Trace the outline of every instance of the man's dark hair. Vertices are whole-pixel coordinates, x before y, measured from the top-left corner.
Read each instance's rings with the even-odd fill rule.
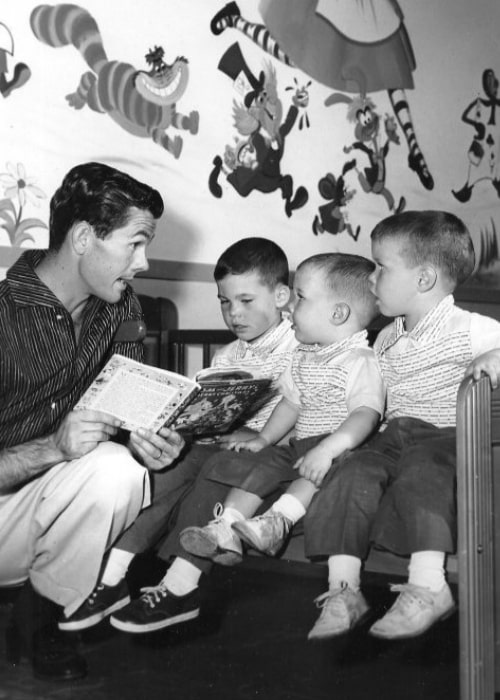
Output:
[[[148,210],[156,220],[162,215],[164,207],[162,198],[157,190],[112,167],[96,162],[90,162],[76,166],[68,172],[50,201],[50,219],[49,250],[56,251],[60,249],[70,228],[77,222],[86,222],[92,226],[98,238],[104,239],[115,229],[126,225],[132,207],[142,210]]]
[[[258,274],[263,284],[273,289],[279,284],[289,285],[289,269],[287,257],[282,249],[275,243],[269,239],[258,237],[248,237],[238,241],[226,249],[219,258],[214,269],[214,280],[218,281],[231,274],[238,275],[253,272]]]
[[[427,263],[436,266],[446,275],[454,287],[462,283],[472,274],[475,263],[474,249],[468,229],[460,218],[451,213],[435,210],[426,210],[422,211],[405,211],[385,218],[376,225],[371,234],[372,241],[380,241],[390,238],[400,243],[400,255],[409,267],[416,267]]]

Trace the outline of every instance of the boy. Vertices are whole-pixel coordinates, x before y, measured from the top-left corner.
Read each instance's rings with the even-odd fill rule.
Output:
[[[478,377],[484,370],[495,387],[500,373],[500,324],[494,320],[456,308],[451,292],[471,274],[474,266],[474,252],[469,234],[461,219],[441,211],[409,211],[389,217],[378,224],[372,232],[372,254],[377,266],[371,280],[381,313],[397,318],[379,333],[375,346],[387,389],[386,426],[363,447],[339,459],[313,500],[305,518],[305,554],[311,559],[328,558],[329,590],[316,601],[323,610],[308,637],[314,639],[333,637],[349,630],[366,616],[369,607],[360,590],[360,568],[371,544],[401,555],[410,555],[408,582],[391,588],[400,594],[388,612],[370,628],[370,633],[385,640],[417,636],[453,611],[455,606],[445,575],[445,554],[455,550],[455,419],[457,390],[465,373]]]
[[[218,351],[211,364],[216,367],[236,366],[246,369],[256,369],[262,374],[277,379],[288,365],[296,342],[288,315],[284,311],[290,297],[288,261],[285,254],[277,244],[264,238],[250,237],[232,244],[220,257],[214,271],[223,318],[228,328],[237,336],[237,340]],[[172,469],[153,475],[153,504],[142,512],[131,528],[124,534],[111,551],[102,575],[92,594],[75,614],[60,624],[61,629],[74,630],[88,628],[131,602],[125,576],[134,555],[156,546],[161,560],[163,556],[164,540],[172,524],[176,509],[196,479],[201,468],[209,456],[222,448],[216,444],[194,444]],[[277,392],[234,434],[240,440],[260,429],[280,398]],[[174,604],[169,609],[171,624],[175,624],[179,613]],[[218,442],[223,443],[227,436],[221,436]]]
[[[375,265],[361,256],[333,253],[312,256],[298,266],[294,282],[295,297],[293,319],[296,338],[301,343],[295,352],[291,365],[280,381],[283,397],[258,436],[248,441],[236,443],[235,448],[246,452],[222,454],[211,460],[214,468],[204,476],[233,487],[225,501],[224,508],[216,507],[216,518],[206,526],[186,528],[180,536],[182,546],[190,553],[224,564],[234,564],[241,560],[242,548],[240,538],[268,554],[275,554],[281,547],[291,528],[303,515],[334,460],[341,454],[362,444],[376,428],[383,413],[385,394],[375,353],[368,346],[366,327],[378,313],[369,281]],[[289,488],[266,513],[250,520],[244,518],[254,514],[266,498],[291,481]],[[273,445],[294,427],[295,435],[288,445]]]
[[[264,469],[262,481],[270,493],[282,483],[297,478],[297,472],[291,467],[300,456],[310,455],[303,460],[303,474],[319,482],[321,473],[316,464],[322,455],[322,465],[326,470],[332,461],[330,457],[365,439],[377,424],[383,409],[384,398],[379,370],[373,353],[367,346],[365,327],[376,313],[375,300],[369,288],[369,278],[374,264],[360,256],[318,255],[304,262],[297,272],[294,285],[298,299],[293,315],[297,339],[302,342],[292,377],[300,391],[307,390],[309,400],[306,410],[301,411],[296,426],[300,439],[273,452],[271,448],[252,456],[257,463],[263,462],[263,455],[269,453],[274,459],[275,473],[271,474],[277,485],[273,487]],[[220,452],[211,456],[181,508],[178,519],[162,557],[174,559],[162,583],[111,617],[111,624],[125,632],[142,633],[160,629],[170,624],[169,608],[174,604],[183,611],[183,621],[198,614],[199,582],[202,573],[208,573],[212,563],[204,551],[202,557],[188,553],[179,543],[179,535],[187,525],[207,523],[215,503],[224,499],[229,489],[230,479],[223,483],[210,479],[214,466],[240,464],[247,466],[244,456],[228,452]],[[241,542],[229,525],[236,511],[230,506],[209,527],[209,543],[214,530],[214,560],[229,564],[241,558]],[[296,390],[289,400],[281,401],[264,429],[265,440],[277,441],[293,427],[298,414]],[[243,493],[251,500],[247,512],[241,502],[242,513],[250,516],[261,500],[252,493]],[[195,541],[202,542],[204,528],[189,528]],[[320,430],[331,431],[333,426],[338,429],[338,434],[309,438]],[[307,481],[305,501],[316,488]],[[313,383],[317,390],[314,396],[311,390]],[[329,392],[334,392],[334,402]]]

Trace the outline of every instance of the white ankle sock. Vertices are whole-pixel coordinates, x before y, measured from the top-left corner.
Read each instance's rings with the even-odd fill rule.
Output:
[[[285,493],[274,503],[270,510],[280,513],[295,524],[297,522],[305,515],[306,510],[302,503],[293,495]]]
[[[116,586],[125,576],[129,566],[136,554],[115,548],[112,548],[109,555],[101,581],[104,584],[108,586]]]
[[[420,551],[412,554],[408,568],[409,574],[408,582],[420,586],[427,588],[434,592],[440,591],[446,583],[444,564],[445,564],[445,553],[436,551]]]
[[[328,580],[330,590],[340,588],[345,584],[354,591],[358,592],[360,585],[361,559],[350,555],[333,555],[328,558],[328,569],[329,573]]]
[[[198,587],[199,581],[202,571],[189,561],[180,557],[176,557],[163,578],[162,581],[170,592],[177,596],[182,596],[186,595]]]
[[[244,518],[243,514],[238,510],[234,508],[229,506],[224,508],[222,515],[223,520],[227,522],[231,525],[234,522],[243,520]]]

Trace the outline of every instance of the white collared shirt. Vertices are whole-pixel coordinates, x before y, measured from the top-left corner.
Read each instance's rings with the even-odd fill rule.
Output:
[[[366,331],[362,331],[342,341],[328,346],[299,345],[294,354],[291,365],[281,377],[279,384],[284,397],[299,407],[299,414],[295,427],[295,436],[300,439],[312,436],[335,431],[354,409],[364,406],[372,408],[382,416],[384,407],[385,393],[381,374],[374,351],[368,347],[367,335]]]
[[[429,422],[439,427],[453,426],[456,422],[456,402],[458,389],[467,367],[473,359],[490,350],[500,347],[500,323],[488,317],[456,307],[452,294],[440,301],[409,333],[404,330],[404,317],[398,317],[380,332],[374,345],[387,389],[386,421],[398,417],[415,417]]]
[[[218,350],[214,356],[211,366],[220,368],[229,367],[236,367],[249,370],[264,377],[270,377],[276,381],[291,362],[293,350],[298,346],[289,316],[284,314],[281,323],[254,341],[250,342],[238,339]],[[262,429],[281,396],[277,391],[269,401],[245,422],[246,427],[258,431]]]

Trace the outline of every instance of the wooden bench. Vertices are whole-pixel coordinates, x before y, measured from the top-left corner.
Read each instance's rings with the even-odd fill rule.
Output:
[[[500,587],[495,585],[500,576],[500,517],[495,517],[496,504],[500,504],[500,389],[492,392],[488,380],[484,378],[477,382],[467,377],[461,384],[457,401],[457,480],[458,550],[456,555],[448,557],[447,565],[449,581],[458,584],[459,597],[460,671],[460,700],[494,700],[496,690],[500,693]],[[185,374],[186,346],[195,345],[202,349],[202,366],[209,366],[215,348],[235,339],[228,330],[164,329],[159,334],[163,346],[159,355],[164,367]],[[385,552],[373,550],[365,564],[365,570],[386,574],[407,576],[408,559]],[[468,290],[462,290],[455,296],[459,305],[500,320],[500,299],[491,299],[491,295],[476,295]],[[305,561],[301,534],[291,538],[281,558]]]

